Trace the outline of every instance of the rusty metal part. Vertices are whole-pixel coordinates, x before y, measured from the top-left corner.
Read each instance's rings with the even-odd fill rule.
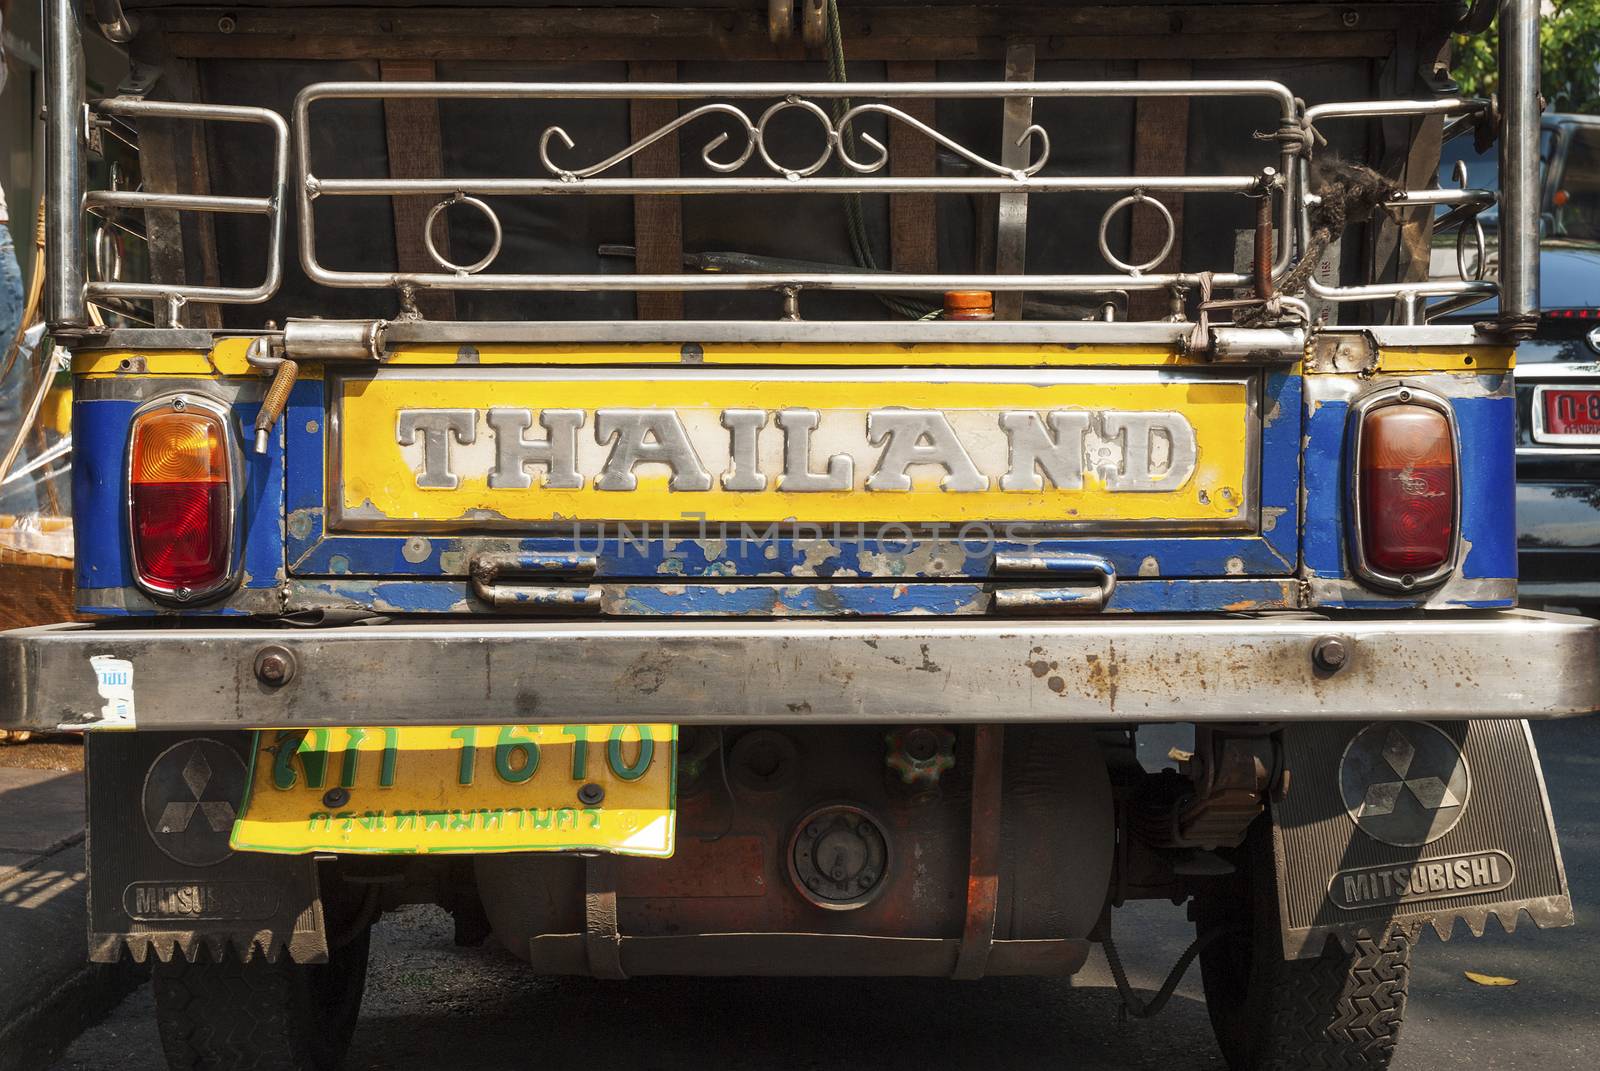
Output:
[[[480,555],[469,563],[474,595],[495,609],[508,609],[526,612],[599,612],[601,605],[601,588],[586,582],[593,578],[598,567],[596,555],[579,553],[555,555],[511,553]],[[520,576],[538,577],[539,583],[519,582],[513,579]]]
[[[1264,812],[1267,795],[1272,786],[1284,780],[1277,739],[1269,735],[1236,736],[1197,725],[1195,752],[1179,762],[1180,774],[1154,777],[1133,817],[1140,839],[1158,848],[1203,848],[1233,847],[1243,842],[1248,826]]]
[[[808,48],[813,49],[821,48],[827,43],[828,7],[828,0],[800,0],[801,8],[799,19],[803,44]]]
[[[922,727],[899,727],[886,734],[885,740],[888,748],[885,758],[886,765],[897,774],[902,784],[911,785],[937,786],[944,772],[955,767],[955,733],[949,729]]]
[[[799,753],[794,783],[769,792],[745,792],[735,783],[736,806],[730,811],[717,768],[702,773],[703,791],[679,794],[675,851],[671,858],[619,858],[614,861],[621,965],[627,975],[684,974],[795,976],[879,975],[951,977],[962,941],[970,865],[971,729],[961,729],[960,762],[944,776],[943,792],[926,801],[909,800],[883,765],[885,725],[850,727],[805,725],[784,728]],[[1092,732],[1078,727],[1011,726],[1006,733],[997,910],[985,976],[1070,973],[1081,964],[1082,945],[1103,910],[1112,869],[1112,799],[1106,767]],[[473,860],[479,895],[498,941],[540,973],[590,975],[585,859],[545,853],[480,856]],[[866,906],[847,912],[823,911],[794,888],[785,852],[797,818],[814,810],[818,801],[848,800],[880,821],[894,853],[882,890]],[[742,733],[730,727],[729,745]]]
[[[1264,303],[1270,301],[1276,293],[1273,271],[1274,264],[1273,189],[1271,184],[1272,168],[1265,171],[1261,195],[1257,203],[1257,213],[1254,238],[1253,274],[1256,298]]]
[[[1348,645],[1338,637],[1327,637],[1317,641],[1313,648],[1312,657],[1318,668],[1330,673],[1339,671],[1348,663],[1350,655]]]
[[[1004,726],[987,724],[976,727],[974,738],[973,780],[970,839],[970,857],[965,920],[960,949],[952,978],[974,980],[984,976],[993,944],[998,907],[1004,744]]]
[[[796,746],[789,736],[776,730],[756,729],[739,737],[731,747],[728,757],[728,772],[733,782],[741,790],[753,792],[771,792],[785,790],[794,783],[798,770],[798,758]]]
[[[768,0],[768,29],[769,39],[775,44],[784,44],[794,36],[794,8],[795,0]]]
[[[892,860],[887,833],[879,820],[862,808],[847,804],[829,804],[813,810],[799,821],[790,837],[787,854],[789,874],[796,890],[813,905],[831,911],[856,910],[866,906],[884,890]]]
[[[595,977],[616,980],[628,978],[620,959],[621,940],[618,924],[618,908],[614,858],[607,855],[596,855],[585,860],[585,943],[590,973]]]
[[[294,360],[284,359],[277,367],[254,422],[254,452],[261,456],[268,452],[271,430],[283,413],[298,375],[299,367]]]
[[[1197,775],[1195,797],[1177,811],[1175,828],[1176,844],[1206,848],[1232,847],[1242,843],[1248,826],[1264,811],[1266,794],[1280,764],[1275,741],[1270,737],[1231,737],[1198,728],[1196,755],[1191,766]]]
[[[258,680],[272,687],[280,687],[287,684],[294,678],[297,668],[295,658],[292,652],[280,646],[272,645],[260,649],[254,663],[254,672]]]

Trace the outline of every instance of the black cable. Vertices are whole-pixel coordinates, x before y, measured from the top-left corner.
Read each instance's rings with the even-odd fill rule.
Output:
[[[1102,942],[1104,949],[1123,1008],[1127,1014],[1140,1019],[1152,1017],[1161,1011],[1170,999],[1191,964],[1201,952],[1229,929],[1225,926],[1218,926],[1197,937],[1177,960],[1161,988],[1147,1005],[1136,995],[1129,983],[1112,937],[1108,932]]]

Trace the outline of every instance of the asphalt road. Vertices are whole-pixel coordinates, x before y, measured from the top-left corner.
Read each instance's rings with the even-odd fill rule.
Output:
[[[649,979],[618,983],[533,977],[497,947],[455,949],[448,917],[435,909],[414,909],[385,918],[374,934],[372,977],[348,1067],[497,1071],[540,1067],[590,1071],[784,1068],[809,1071],[1083,1068],[1188,1071],[1222,1068],[1193,973],[1159,1018],[1119,1023],[1115,994],[1101,960],[1072,981],[1012,979],[974,983],[887,980]],[[1496,931],[1476,941],[1464,929],[1447,945],[1429,935],[1415,953],[1410,1005],[1395,1071],[1514,1069],[1522,1071],[1585,1071],[1600,1066],[1600,929],[1591,926],[1600,915],[1600,717],[1536,726],[1579,918],[1579,929],[1539,932],[1528,923],[1511,936]],[[163,1068],[147,989],[67,1050],[57,1069],[156,1071]],[[1153,989],[1192,934],[1178,907],[1142,904],[1118,916],[1119,943],[1136,986]],[[1487,988],[1465,979],[1466,970],[1518,979],[1516,986]]]

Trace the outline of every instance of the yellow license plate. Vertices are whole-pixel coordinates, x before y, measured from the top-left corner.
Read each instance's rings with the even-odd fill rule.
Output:
[[[333,528],[350,530],[565,525],[574,521],[758,523],[1105,523],[1151,527],[1241,529],[1253,524],[1254,468],[1259,428],[1254,381],[1246,375],[1182,370],[924,370],[913,379],[903,372],[827,369],[792,371],[681,370],[673,375],[574,369],[473,370],[473,375],[391,368],[372,376],[335,379],[330,505]]]
[[[546,851],[590,851],[657,857],[671,856],[674,844],[677,729],[673,724],[326,728],[259,731],[246,800],[232,831],[234,849],[295,854],[314,852],[423,854]]]

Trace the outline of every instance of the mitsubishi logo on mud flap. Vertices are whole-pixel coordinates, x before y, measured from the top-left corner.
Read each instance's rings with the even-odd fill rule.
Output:
[[[1377,841],[1394,846],[1411,847],[1433,842],[1453,828],[1465,810],[1470,790],[1470,775],[1465,759],[1456,743],[1437,727],[1420,721],[1371,724],[1357,734],[1346,747],[1340,769],[1340,786],[1346,810],[1359,828]]]
[[[183,741],[162,752],[151,765],[145,781],[143,801],[145,819],[152,839],[163,852],[179,863],[191,866],[211,866],[231,856],[229,839],[236,814],[235,805],[242,797],[247,777],[244,763],[233,749],[208,737]]]

